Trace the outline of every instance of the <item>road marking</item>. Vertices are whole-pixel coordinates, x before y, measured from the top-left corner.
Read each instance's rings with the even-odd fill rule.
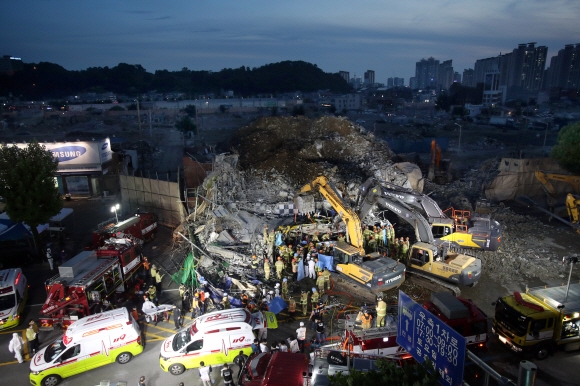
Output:
[[[10,362],[6,362],[0,363],[0,367],[3,366],[14,364],[18,364],[20,363],[16,360]],[[28,360],[24,360],[25,363]]]
[[[167,338],[156,334],[148,332],[145,332],[146,337],[147,336],[151,335],[153,337],[158,339],[155,340],[164,340]]]
[[[174,334],[177,330],[165,328],[164,327],[152,325],[152,326],[149,327],[154,328],[167,332],[168,332],[172,334]]]

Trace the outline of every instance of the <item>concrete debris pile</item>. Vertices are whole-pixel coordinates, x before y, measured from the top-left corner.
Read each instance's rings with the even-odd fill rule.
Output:
[[[560,231],[546,224],[542,223],[533,217],[515,214],[508,208],[495,207],[490,215],[501,224],[503,233],[500,251],[494,253],[486,252],[482,258],[482,265],[484,273],[495,279],[505,282],[513,282],[524,281],[530,278],[537,278],[544,281],[560,278],[567,274],[567,267],[562,265],[561,250],[556,244],[548,244],[544,239]]]
[[[240,167],[246,172],[267,177],[283,175],[293,187],[301,186],[321,174],[329,175],[334,171],[342,181],[360,181],[369,176],[379,177],[383,170],[393,166],[390,161],[393,155],[388,145],[363,128],[354,124],[346,118],[324,117],[314,120],[299,115],[299,117],[264,117],[239,130],[232,140],[231,147],[240,154]]]

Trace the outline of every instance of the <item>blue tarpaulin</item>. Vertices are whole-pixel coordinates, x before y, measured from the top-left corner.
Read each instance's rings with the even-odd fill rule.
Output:
[[[318,254],[318,261],[317,266],[324,270],[324,268],[328,268],[329,271],[334,271],[333,266],[333,256]]]
[[[281,232],[277,232],[276,236],[275,245],[278,246],[282,245],[283,243],[282,237],[282,233]]]
[[[300,259],[298,265],[297,281],[298,281],[302,280],[305,276],[304,271],[304,260],[302,259]]]
[[[269,308],[269,311],[275,314],[277,314],[288,307],[287,303],[280,297],[274,297],[268,304]]]
[[[31,236],[30,230],[29,232],[23,223],[14,223],[9,220],[4,220],[0,219],[0,223],[6,227],[0,235],[0,241],[16,240],[20,240]]]

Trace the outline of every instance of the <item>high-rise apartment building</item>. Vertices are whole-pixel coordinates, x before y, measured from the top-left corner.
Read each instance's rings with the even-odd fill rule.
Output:
[[[580,90],[580,43],[565,45],[564,49],[559,50],[557,55],[551,58],[550,66],[547,72],[546,84],[547,88],[559,87],[564,89],[573,90]]]
[[[472,69],[465,69],[463,72],[462,81],[462,85],[469,87],[475,87],[474,76],[474,70]]]
[[[339,74],[348,84],[350,80],[350,75],[348,71],[339,71]]]
[[[433,88],[437,88],[437,80],[439,69],[439,61],[431,57],[428,59],[423,59],[416,63],[415,80],[416,84],[416,88],[426,88],[428,87]]]
[[[451,85],[452,86],[454,73],[452,64],[452,60],[447,60],[440,63],[437,78],[438,89],[448,90]]]
[[[9,55],[5,55],[0,58],[0,74],[12,75],[15,71],[22,70],[23,66],[21,58],[13,57]]]
[[[375,71],[371,70],[367,70],[364,74],[364,84],[367,85],[373,85],[375,82]]]
[[[400,78],[396,77],[392,78],[392,77],[387,79],[387,88],[400,87],[404,87],[404,78]]]

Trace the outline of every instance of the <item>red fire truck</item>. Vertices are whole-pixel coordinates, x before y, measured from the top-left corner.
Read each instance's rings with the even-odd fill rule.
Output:
[[[486,350],[489,344],[490,330],[487,315],[470,300],[454,296],[448,292],[431,293],[431,300],[424,303],[424,308],[431,312],[444,322],[466,338],[467,348],[472,349]]]
[[[59,267],[59,274],[47,280],[45,286],[48,294],[46,300],[41,309],[40,328],[44,330],[51,330],[55,327],[65,328],[82,317],[103,311],[107,302],[115,304],[119,300],[128,295],[130,290],[136,292],[142,283],[137,274],[142,264],[142,257],[140,246],[127,238],[111,238],[104,241],[103,245],[94,251],[84,251],[66,262]]]
[[[138,213],[132,217],[117,223],[112,219],[98,225],[97,229],[93,233],[93,247],[96,248],[102,246],[104,241],[112,237],[121,238],[134,238],[134,243],[143,243],[144,241],[153,240],[158,230],[157,226],[158,224],[157,216],[152,213]]]

